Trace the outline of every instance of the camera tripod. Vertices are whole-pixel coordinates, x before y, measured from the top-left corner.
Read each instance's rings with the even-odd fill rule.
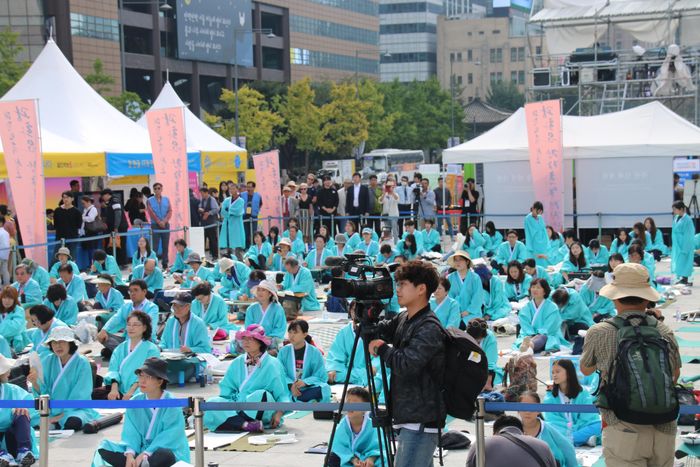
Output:
[[[693,180],[693,193],[688,206],[688,212],[697,224],[698,217],[700,217],[700,206],[698,205],[697,192],[696,194],[697,189],[698,179],[694,177]]]
[[[385,409],[380,409],[372,368],[372,364],[368,346],[369,339],[374,335],[374,325],[370,323],[364,323],[360,322],[356,331],[348,367],[346,380],[343,384],[343,389],[338,412],[334,414],[333,426],[329,440],[326,455],[324,461],[324,467],[329,467],[329,461],[338,424],[341,420],[351,373],[360,339],[362,339],[369,392],[370,392],[370,418],[372,422],[372,426],[376,428],[379,448],[379,460],[374,464],[392,467],[395,453],[395,443],[393,429],[391,423],[390,390],[388,384],[385,362],[380,358],[380,373],[385,396]],[[386,464],[384,461],[386,451]]]

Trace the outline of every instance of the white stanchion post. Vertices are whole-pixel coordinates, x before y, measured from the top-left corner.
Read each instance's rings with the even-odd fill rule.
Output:
[[[482,396],[477,399],[478,405],[476,419],[476,467],[486,467],[485,444],[485,428],[484,424],[485,410],[485,400]]]
[[[204,437],[203,414],[200,406],[204,399],[196,396],[193,400],[193,411],[195,435],[195,467],[205,467],[204,460]]]
[[[40,467],[49,467],[49,429],[50,431],[49,420],[50,413],[49,404],[49,395],[41,395],[39,398],[40,431],[40,436],[39,461]]]

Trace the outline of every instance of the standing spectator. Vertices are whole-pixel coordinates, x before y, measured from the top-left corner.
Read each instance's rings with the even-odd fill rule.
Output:
[[[9,234],[3,227],[5,223],[5,217],[0,215],[0,277],[2,280],[2,285],[6,286],[11,284],[10,280],[9,265],[10,248],[11,248],[10,238]]]
[[[391,231],[393,239],[398,239],[398,231],[399,203],[400,196],[395,191],[395,182],[389,179],[386,183],[386,190],[380,199],[380,201],[382,208],[382,215],[389,218],[387,222],[391,227]]]
[[[282,207],[282,213],[285,227],[287,227],[289,223],[290,218],[296,218],[298,214],[299,208],[299,202],[293,195],[293,190],[291,186],[287,185],[283,188],[283,195],[281,199]]]
[[[360,224],[360,216],[367,216],[369,212],[370,202],[369,190],[367,186],[361,184],[361,174],[357,172],[353,174],[352,181],[352,185],[346,195],[346,209],[347,215],[356,218],[353,219],[358,227]]]
[[[252,237],[254,232],[257,231],[258,221],[258,217],[263,204],[261,195],[255,191],[256,187],[256,183],[250,180],[246,185],[246,191],[240,194],[245,203],[244,223],[246,239],[246,249],[250,246]]]
[[[229,191],[228,185],[229,181],[222,181],[219,187],[219,191],[218,200],[220,206],[226,198],[230,196]]]
[[[349,179],[343,179],[343,185],[338,191],[338,206],[337,213],[339,217],[346,217],[347,215],[346,205],[347,197],[347,193],[352,185],[352,181]],[[345,224],[347,219],[339,219],[338,224],[338,232],[344,232]]]
[[[435,216],[435,208],[436,204],[434,191],[429,189],[429,180],[424,177],[421,181],[421,188],[419,200],[419,211],[418,209],[421,225],[423,228],[425,219],[429,219],[434,220]]]
[[[299,187],[299,195],[298,199],[299,209],[298,218],[304,243],[311,243],[311,236],[313,224],[313,217],[314,213],[313,198],[308,192],[309,188],[308,183],[301,183]]]
[[[382,207],[381,200],[383,196],[383,188],[378,183],[377,175],[373,174],[369,178],[370,183],[369,188],[370,210],[370,214],[372,218],[368,220],[367,225],[371,228],[378,234],[380,233],[381,225],[381,221],[380,217],[382,213]]]
[[[80,235],[87,237],[95,236],[103,234],[105,232],[91,231],[85,228],[88,224],[94,222],[99,215],[98,209],[94,206],[94,200],[88,196],[83,196],[81,199],[82,209],[82,218],[83,222],[80,231]],[[100,240],[91,240],[83,242],[83,247],[87,252],[88,258],[92,258],[93,252],[96,248],[96,243]]]
[[[145,187],[142,187],[141,192],[143,196],[143,197],[147,202],[152,195],[151,189],[147,186],[143,186]]]
[[[211,258],[215,261],[218,257],[218,229],[214,227],[217,223],[219,210],[219,206],[214,197],[210,196],[209,189],[205,187],[200,188],[201,199],[198,204],[198,212],[200,220],[200,224],[204,229],[204,233],[205,241],[208,241]]]
[[[339,194],[335,187],[334,187],[330,176],[327,175],[323,177],[323,187],[318,192],[316,197],[317,199],[316,206],[318,206],[323,225],[325,225],[328,232],[335,233],[335,229],[330,216],[338,216]]]
[[[71,193],[73,194],[74,202],[74,204],[78,205],[78,201],[82,199],[83,194],[80,190],[80,184],[79,180],[71,180],[69,184]],[[75,206],[79,209],[81,208],[77,206]]]
[[[401,185],[398,187],[397,192],[399,196],[398,206],[399,210],[399,214],[401,217],[398,224],[399,232],[400,237],[403,233],[403,217],[413,217],[413,206],[414,194],[412,188],[408,185],[408,176],[401,176]]]
[[[169,263],[168,259],[168,255],[170,232],[168,231],[170,227],[169,222],[172,215],[172,207],[169,198],[163,195],[163,184],[157,181],[153,186],[154,195],[148,199],[147,208],[151,223],[153,245],[153,249],[157,254],[160,249],[162,251],[161,258],[163,270],[167,269]]]
[[[462,215],[460,221],[459,231],[465,233],[469,225],[475,221],[470,218],[478,213],[478,205],[479,193],[475,187],[475,180],[472,178],[468,178],[460,198],[460,204],[462,208]]]
[[[446,215],[446,211],[452,204],[452,198],[451,193],[445,186],[443,177],[438,177],[438,187],[434,189],[436,205],[438,209],[438,215],[439,217],[436,223],[436,229],[440,235],[442,232],[442,227],[444,222],[446,222],[448,227],[448,234],[452,235],[452,223],[450,217],[443,217]]]
[[[230,195],[225,201],[222,206],[222,223],[219,240],[219,245],[222,250],[227,249],[232,253],[239,248],[243,249],[245,245],[245,233],[243,225],[243,217],[245,210],[245,204],[243,200],[239,195],[238,188],[234,183],[228,186]]]
[[[130,191],[129,200],[126,201],[125,208],[129,221],[133,225],[135,220],[138,219],[144,223],[147,221],[146,216],[146,207],[143,201],[143,195],[136,187],[132,187]]]
[[[190,217],[190,221],[191,227],[200,227],[199,211],[198,213],[199,199],[195,195],[193,190],[189,187],[189,199]]]
[[[82,224],[82,216],[79,210],[72,204],[74,203],[73,192],[67,191],[62,193],[62,204],[54,211],[54,224],[56,232],[56,240],[59,241],[63,239],[67,240],[79,238],[79,230]],[[56,251],[62,246],[59,242],[56,247]]]
[[[686,211],[686,207],[683,201],[675,201],[672,206],[674,218],[672,228],[672,271],[675,275],[678,283],[683,284],[689,284],[689,279],[692,281],[694,259],[694,234],[695,232],[694,223]]]
[[[108,227],[107,231],[115,234],[120,233],[127,232],[128,226],[123,208],[119,200],[113,197],[112,189],[104,189],[101,193],[101,199],[103,204],[102,213],[102,217]],[[116,257],[117,263],[121,265],[126,264],[126,244],[122,248],[120,236],[117,236],[112,239],[116,244]],[[167,242],[163,248],[167,251]]]

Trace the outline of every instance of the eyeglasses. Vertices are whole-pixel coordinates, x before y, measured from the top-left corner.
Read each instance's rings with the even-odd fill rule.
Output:
[[[140,322],[136,322],[132,323],[127,323],[126,327],[144,327],[144,324]]]

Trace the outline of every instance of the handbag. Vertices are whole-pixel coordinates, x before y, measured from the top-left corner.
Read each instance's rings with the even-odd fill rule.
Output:
[[[100,234],[105,232],[108,230],[108,226],[98,213],[94,220],[90,222],[85,222],[85,227],[84,229],[86,233],[95,234]],[[93,209],[95,209],[93,205]]]

